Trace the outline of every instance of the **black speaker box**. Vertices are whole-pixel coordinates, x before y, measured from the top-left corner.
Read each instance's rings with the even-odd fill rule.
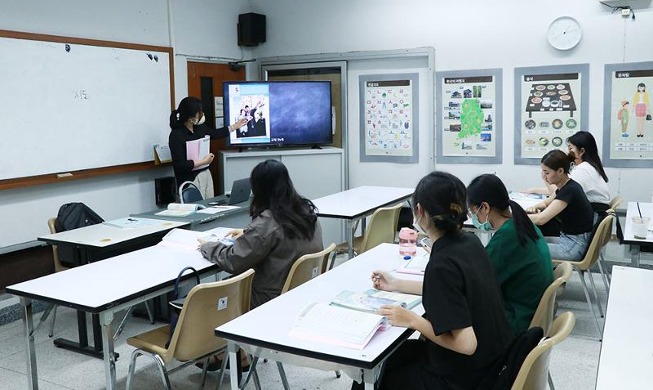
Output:
[[[165,207],[170,203],[176,202],[176,193],[177,191],[175,177],[162,177],[155,179],[155,196],[156,204],[161,207]]]
[[[266,42],[266,16],[261,14],[251,13],[244,14],[239,14],[237,29],[238,35],[238,46],[256,46],[260,43]]]

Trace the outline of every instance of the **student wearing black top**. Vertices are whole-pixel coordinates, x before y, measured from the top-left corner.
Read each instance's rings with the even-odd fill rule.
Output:
[[[555,196],[550,197],[526,210],[530,215],[531,220],[537,225],[542,225],[557,217],[562,226],[561,232],[558,240],[548,243],[549,248],[552,259],[571,260],[581,260],[588,245],[593,225],[593,212],[592,207],[580,185],[569,177],[569,169],[574,157],[570,156],[559,150],[552,150],[543,156],[541,163],[542,175],[546,183],[556,185]]]
[[[178,186],[187,181],[192,181],[197,185],[204,198],[209,198],[214,196],[212,177],[208,168],[215,156],[210,152],[205,158],[197,160],[191,160],[187,158],[186,149],[186,142],[203,138],[207,134],[213,139],[225,138],[233,131],[247,123],[246,119],[239,120],[236,124],[223,127],[219,129],[213,129],[206,125],[201,101],[194,97],[185,97],[179,104],[178,108],[171,113],[170,118],[171,131],[169,137],[169,143],[175,176]],[[198,166],[207,165],[204,169],[193,170]]]
[[[493,269],[483,246],[475,235],[461,230],[463,223],[467,218],[466,193],[463,183],[453,175],[441,172],[433,172],[421,180],[417,186],[412,198],[415,225],[425,232],[434,243],[426,269],[423,281],[400,279],[385,271],[374,271],[372,275],[373,285],[377,289],[422,295],[425,314],[423,318],[409,310],[396,306],[384,306],[377,312],[387,317],[391,325],[418,330],[424,339],[406,341],[386,361],[379,385],[381,389],[476,389],[483,376],[492,375],[492,365],[501,357],[512,340],[513,336],[503,311],[502,300]],[[362,388],[362,384],[354,383],[352,388]]]

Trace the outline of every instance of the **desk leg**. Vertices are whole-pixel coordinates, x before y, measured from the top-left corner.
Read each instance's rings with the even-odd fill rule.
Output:
[[[239,349],[237,345],[232,341],[228,341],[227,347],[228,351],[230,367],[237,367],[239,363],[238,349]],[[230,380],[231,390],[238,390],[239,388],[238,373],[238,369],[229,369],[230,376]]]
[[[640,257],[641,255],[640,250],[640,246],[638,245],[630,245],[631,263],[632,266],[638,268],[640,267]]]
[[[354,224],[352,220],[346,220],[345,223],[347,235],[347,241],[349,249],[348,252],[348,258],[350,259],[354,257],[354,233],[355,235],[354,229],[353,231],[355,225]]]
[[[79,339],[78,343],[66,339],[60,338],[54,340],[55,346],[75,352],[84,354],[91,357],[102,358],[102,342],[101,344],[99,325],[94,338],[96,344],[92,347],[88,345],[88,338],[85,312],[77,310],[77,318]],[[93,320],[95,325],[97,320]]]
[[[28,388],[34,390],[38,390],[38,378],[36,358],[34,338],[34,329],[32,307],[32,299],[21,297],[20,300],[23,307],[23,318],[26,346],[26,354],[27,370]]]
[[[98,316],[94,314],[94,317],[98,318],[98,323],[101,324],[102,334],[103,358],[104,362],[106,385],[106,390],[113,390],[117,389],[116,384],[116,373],[115,362],[116,358],[114,352],[113,334],[111,324],[113,320],[113,312],[109,311],[105,311]]]
[[[375,371],[373,368],[372,370],[368,369],[364,369],[363,372],[363,378],[362,378],[365,385],[365,390],[374,390],[375,386],[376,378]]]

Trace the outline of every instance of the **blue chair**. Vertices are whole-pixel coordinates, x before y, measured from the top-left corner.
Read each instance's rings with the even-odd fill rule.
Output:
[[[179,189],[179,196],[181,203],[191,203],[203,200],[202,194],[198,188],[194,183],[190,181],[185,181],[187,182],[182,183]]]

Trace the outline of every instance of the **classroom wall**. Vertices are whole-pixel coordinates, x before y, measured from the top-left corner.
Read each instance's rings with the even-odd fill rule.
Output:
[[[247,3],[227,0],[171,0],[172,40],[168,32],[168,0],[114,0],[110,1],[68,0],[43,1],[39,0],[2,0],[0,7],[0,29],[153,45],[170,46],[172,41],[175,53],[175,92],[177,102],[187,94],[186,54],[212,61],[217,57],[242,58],[246,53],[237,46],[236,39],[237,14],[244,12]],[[0,222],[2,231],[19,230],[22,240],[8,239],[6,234],[0,234],[0,253],[16,250],[24,246],[15,241],[25,242],[33,240],[40,234],[48,234],[46,222],[42,215],[54,216],[61,204],[74,201],[85,202],[106,219],[117,218],[131,213],[152,210],[155,206],[153,179],[157,177],[173,175],[170,167],[134,173],[121,174],[63,183],[0,191]],[[106,117],[120,116],[120,112],[111,112]],[[10,131],[27,131],[24,129],[14,129]],[[30,158],[27,152],[24,158]]]
[[[436,164],[437,169],[454,172],[466,183],[479,173],[496,172],[510,188],[517,189],[541,185],[539,166],[517,166],[513,165],[513,71],[514,67],[590,63],[589,129],[597,139],[601,151],[603,136],[603,65],[611,63],[649,61],[653,59],[653,11],[650,0],[632,0],[636,15],[635,21],[623,18],[595,0],[574,1],[554,0],[543,2],[519,2],[507,0],[473,0],[451,3],[424,0],[388,1],[362,1],[334,0],[328,1],[254,0],[252,10],[267,15],[267,41],[254,52],[259,57],[374,50],[390,50],[434,46],[436,71],[493,68],[503,68],[504,113],[503,118],[503,165]],[[640,180],[653,174],[653,169],[607,169],[613,194],[620,193],[628,200],[650,201],[653,188],[650,180]],[[563,15],[574,16],[583,26],[583,39],[576,48],[568,52],[559,52],[549,46],[544,36],[552,19]],[[359,164],[357,150],[350,148],[350,186],[369,184],[389,184],[387,172],[396,168],[384,163]],[[358,96],[357,79],[349,79],[350,108],[348,124],[350,145],[358,145],[358,113],[350,111],[358,106],[350,102]],[[420,163],[411,170],[402,168],[402,176],[392,180],[416,182],[424,172],[425,161],[431,155],[420,154]],[[433,129],[421,126],[420,140],[434,137]],[[420,110],[421,115],[427,115],[426,110]]]

